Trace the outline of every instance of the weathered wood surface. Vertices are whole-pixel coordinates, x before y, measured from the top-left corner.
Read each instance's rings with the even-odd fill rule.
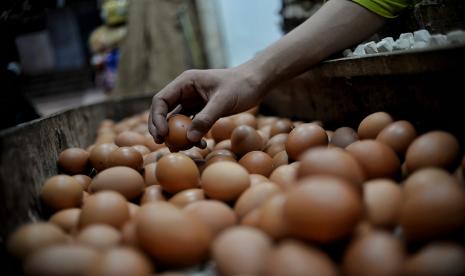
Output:
[[[452,132],[461,139],[465,140],[465,131],[463,124],[465,113],[463,98],[465,71],[465,46],[430,50],[417,51],[386,55],[328,61],[290,81],[284,83],[270,92],[261,104],[261,111],[265,113],[305,120],[322,120],[329,129],[339,127],[343,125],[357,127],[359,122],[368,114],[382,110],[389,112],[397,119],[405,119],[410,120],[422,131],[434,129],[444,129]]]
[[[149,108],[150,104],[150,97],[140,97],[122,100],[118,99],[112,100],[67,111],[34,121],[0,132],[0,242],[4,240],[8,233],[25,221],[38,219],[40,214],[39,193],[44,180],[58,172],[56,161],[60,152],[69,147],[86,147],[91,144],[95,137],[96,130],[101,120],[108,118],[119,120],[126,116],[141,112]]]

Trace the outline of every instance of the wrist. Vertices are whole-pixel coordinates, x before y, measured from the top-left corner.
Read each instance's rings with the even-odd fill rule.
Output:
[[[275,80],[273,72],[270,67],[266,65],[266,63],[263,59],[258,57],[254,57],[246,62],[232,69],[237,71],[243,76],[244,80],[252,86],[256,90],[261,91],[264,93],[272,86],[273,86],[276,80]]]

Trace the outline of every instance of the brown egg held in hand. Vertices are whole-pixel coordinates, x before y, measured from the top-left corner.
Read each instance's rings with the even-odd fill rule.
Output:
[[[212,257],[216,264],[220,275],[265,275],[264,273],[268,256],[272,249],[272,242],[268,236],[258,229],[246,226],[236,226],[223,231],[214,241],[212,245]]]
[[[363,119],[359,125],[358,130],[358,135],[360,139],[376,139],[377,136],[385,127],[393,122],[392,117],[388,113],[384,112],[376,112],[369,115]]]
[[[221,161],[208,166],[203,172],[201,178],[202,187],[206,195],[210,198],[228,202],[236,200],[250,185],[250,178],[246,169],[239,164],[227,161]]]
[[[432,166],[440,167],[449,170],[455,169],[456,162],[458,162],[460,146],[457,139],[449,133],[442,131],[432,131],[420,136],[411,143],[407,150],[406,157],[406,164],[408,172],[412,172],[420,168]]]
[[[328,138],[325,130],[321,127],[315,124],[309,123],[311,124],[303,124],[295,128],[290,132],[285,145],[288,155],[291,160],[298,160],[300,155],[306,150],[312,147],[319,146],[326,146],[328,143]]]
[[[55,210],[59,210],[68,208],[79,207],[82,202],[82,195],[83,189],[81,185],[77,180],[70,176],[66,175],[59,175],[51,177],[47,180],[42,188],[41,193],[41,198],[44,203],[51,208]]]
[[[86,150],[79,148],[68,148],[60,153],[58,160],[58,164],[63,171],[67,174],[79,174],[88,172],[89,166],[89,158],[90,154]]]
[[[168,119],[168,134],[165,138],[165,145],[169,148],[171,152],[175,152],[190,149],[193,145],[187,138],[187,133],[188,129],[192,123],[192,121],[189,117],[180,114],[176,114]]]
[[[151,255],[158,263],[174,267],[183,267],[197,264],[206,259],[211,240],[211,234],[209,229],[198,219],[185,213],[180,209],[169,203],[165,202],[156,202],[143,205],[136,219],[136,228],[138,240],[147,253]]]
[[[143,178],[140,173],[133,169],[128,167],[116,166],[105,170],[96,175],[92,181],[90,187],[91,192],[95,193],[96,192],[106,190],[112,190],[118,192],[124,196],[129,200],[133,199],[138,196],[142,193],[145,187],[145,182]]]
[[[251,151],[246,154],[239,160],[239,164],[246,168],[250,174],[260,174],[268,177],[271,173],[273,169],[273,159],[267,154],[261,151]]]
[[[278,244],[278,246],[274,248],[268,259],[266,269],[265,275],[269,276],[308,275],[319,275],[334,276],[339,275],[338,269],[335,263],[322,251],[315,247],[310,246],[302,242],[295,240],[286,240]]]
[[[194,161],[185,155],[181,153],[172,153],[163,157],[158,161],[156,169],[156,177],[159,183],[163,188],[165,190],[170,193],[176,193],[183,190],[193,188],[197,188],[199,184],[199,177],[200,179],[199,171]]]
[[[129,208],[126,199],[119,193],[112,191],[102,191],[88,197],[83,205],[79,220],[79,226],[81,229],[92,224],[101,223],[110,225],[118,229],[122,227],[126,221],[130,219]]]
[[[37,251],[40,251],[41,249],[51,245],[65,243],[67,238],[65,233],[57,226],[55,224],[39,222],[40,223],[30,223],[21,226],[11,234],[7,241],[7,248],[9,253],[17,258],[24,259]]]
[[[350,183],[343,179],[331,176],[312,176],[300,180],[287,194],[287,199],[284,208],[284,216],[286,219],[289,233],[296,237],[311,241],[322,243],[332,242],[340,239],[352,233],[363,214],[362,200]]]

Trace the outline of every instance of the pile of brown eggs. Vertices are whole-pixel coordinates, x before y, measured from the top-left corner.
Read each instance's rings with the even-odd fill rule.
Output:
[[[48,220],[21,226],[8,238],[9,253],[21,260],[26,275],[153,275],[156,271],[162,275],[187,275],[201,271],[208,275],[440,275],[465,275],[465,194],[463,178],[465,164],[457,138],[447,132],[436,130],[419,134],[410,122],[403,120],[396,121],[386,112],[378,112],[367,116],[355,130],[348,126],[326,131],[320,122],[307,123],[281,118],[256,115],[256,110],[249,111],[218,120],[206,136],[206,149],[193,147],[186,138],[186,131],[192,121],[181,114],[169,118],[169,134],[164,145],[156,144],[147,130],[147,112],[116,123],[110,120],[103,121],[98,129],[95,143],[86,149],[68,148],[59,155],[58,164],[62,173],[45,181],[41,193],[41,201],[53,213]]]

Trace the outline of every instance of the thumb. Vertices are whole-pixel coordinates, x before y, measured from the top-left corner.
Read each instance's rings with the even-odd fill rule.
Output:
[[[205,107],[197,114],[195,116],[189,129],[188,128],[187,136],[188,140],[195,143],[201,140],[201,139],[209,130],[212,126],[222,115],[225,105],[222,101],[215,100],[214,98],[209,101]]]

